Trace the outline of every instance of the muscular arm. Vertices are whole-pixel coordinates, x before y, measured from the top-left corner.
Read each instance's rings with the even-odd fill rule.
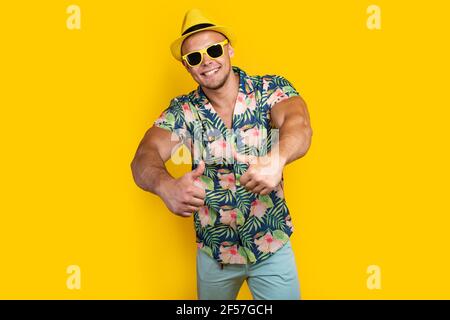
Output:
[[[271,110],[271,120],[274,127],[279,129],[279,145],[280,159],[284,165],[302,157],[307,153],[311,144],[311,139],[313,132],[310,123],[309,114],[304,100],[299,96],[293,96],[274,105]]]
[[[277,147],[279,153],[279,157],[273,153],[276,149],[273,145],[270,153],[262,157],[254,157],[250,159],[245,159],[245,157],[236,153],[235,156],[238,161],[245,162],[249,162],[250,165],[248,169],[240,178],[241,185],[251,192],[263,195],[267,194],[276,188],[281,180],[284,166],[289,163],[305,155],[309,148],[311,143],[312,130],[310,124],[308,111],[305,102],[298,96],[294,96],[280,102],[273,106],[271,110],[271,120],[273,127],[279,129],[279,139]]]
[[[201,176],[205,168],[204,162],[200,162],[196,169],[187,173],[178,179],[173,178],[166,169],[165,163],[171,156],[172,151],[180,141],[171,141],[171,132],[167,130],[153,126],[146,133],[139,145],[135,156],[131,164],[131,168],[134,180],[139,187],[146,191],[152,192],[157,195],[162,199],[169,210],[175,214],[184,217],[189,217],[204,205],[205,191],[196,185],[197,178]]]
[[[139,145],[131,165],[132,172],[134,180],[138,186],[144,190],[155,194],[161,196],[161,187],[164,183],[173,179],[165,167],[165,162],[170,158],[173,148],[175,148],[179,141],[171,141],[171,132],[154,126],[153,125],[145,134]]]

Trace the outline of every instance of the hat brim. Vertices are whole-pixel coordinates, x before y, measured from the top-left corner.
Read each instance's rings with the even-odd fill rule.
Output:
[[[228,27],[222,26],[210,26],[212,27],[203,28],[186,34],[180,37],[173,42],[170,47],[171,48],[171,52],[174,58],[179,61],[182,61],[181,54],[181,49],[183,41],[188,37],[193,34],[200,32],[209,30],[212,31],[216,31],[223,34],[231,43],[234,46],[236,40],[232,32]]]

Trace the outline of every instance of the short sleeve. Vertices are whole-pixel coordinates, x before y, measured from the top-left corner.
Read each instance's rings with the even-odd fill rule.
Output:
[[[185,118],[182,107],[176,98],[171,100],[170,104],[160,115],[154,122],[153,125],[160,128],[173,132],[180,131],[186,131],[186,125]]]
[[[266,90],[268,109],[270,109],[277,103],[293,96],[299,96],[299,94],[292,84],[288,80],[282,76],[276,75],[271,76],[266,76],[263,83],[263,86]]]

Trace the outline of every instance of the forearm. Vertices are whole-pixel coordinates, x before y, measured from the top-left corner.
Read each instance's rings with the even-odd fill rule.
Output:
[[[157,195],[161,197],[163,195],[164,185],[174,179],[167,170],[164,163],[159,154],[156,150],[149,150],[143,155],[136,155],[131,165],[133,176],[137,185],[144,190]]]
[[[278,150],[281,162],[284,166],[302,157],[306,154],[310,146],[312,133],[310,126],[304,121],[305,119],[301,116],[296,116],[298,117],[286,118],[279,130]]]

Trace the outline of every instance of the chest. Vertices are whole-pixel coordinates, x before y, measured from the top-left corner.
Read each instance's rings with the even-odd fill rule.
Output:
[[[234,106],[220,107],[215,107],[213,106],[215,112],[220,119],[224,124],[227,129],[231,129],[232,127],[234,111],[234,107],[236,106],[232,105]]]

